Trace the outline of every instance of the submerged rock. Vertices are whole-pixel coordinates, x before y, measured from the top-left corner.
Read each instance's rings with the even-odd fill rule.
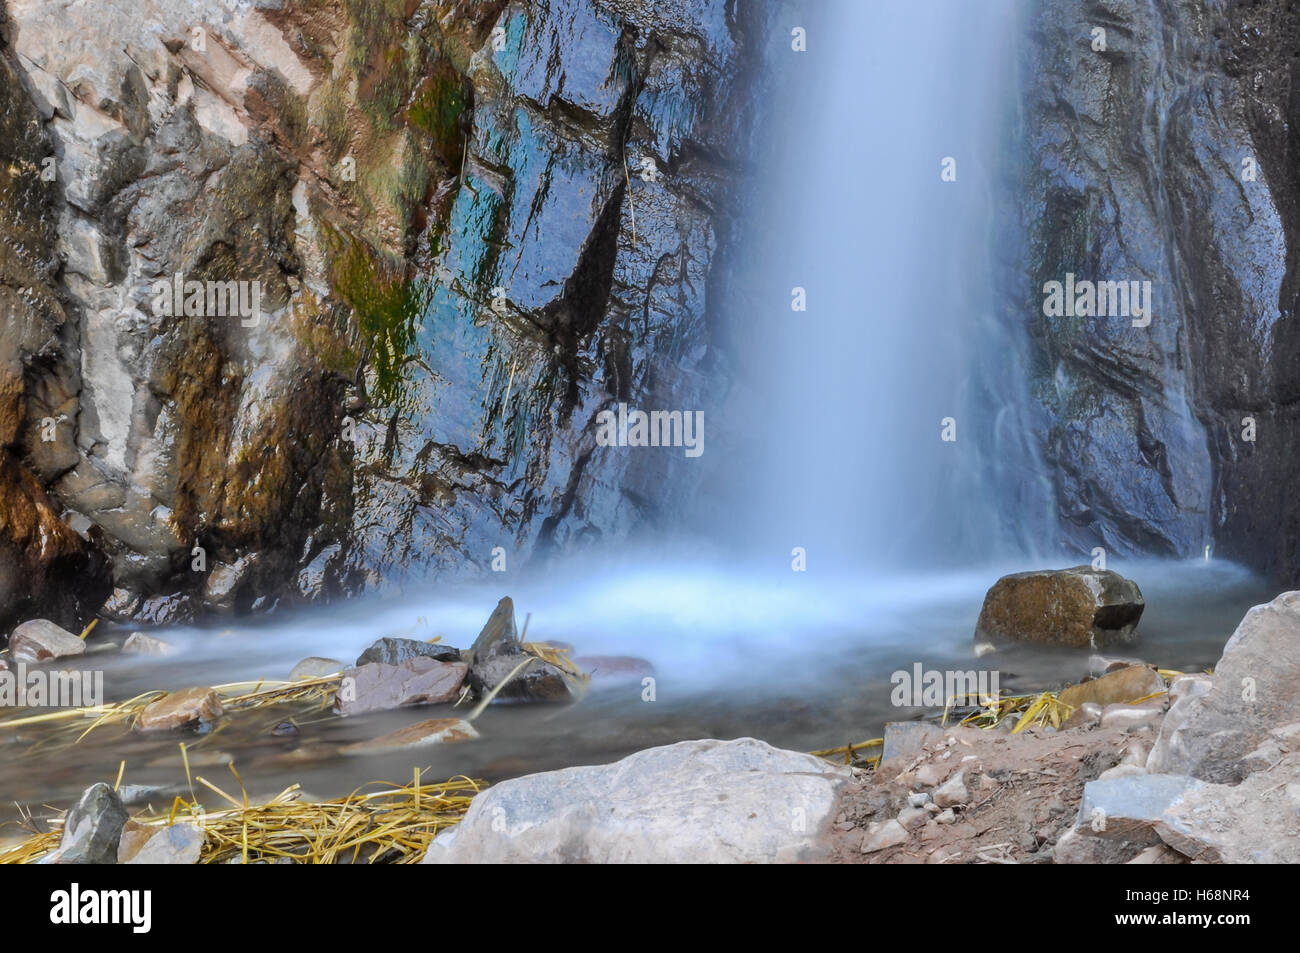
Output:
[[[212,688],[196,686],[169,694],[147,706],[140,714],[138,726],[143,731],[166,730],[216,721],[224,712],[219,694]]]
[[[356,662],[356,666],[377,662],[395,665],[410,658],[425,657],[444,662],[461,662],[461,651],[453,646],[410,639],[386,637],[376,641],[359,656]]]
[[[431,658],[417,657],[407,659],[396,665],[369,663],[345,672],[334,705],[336,713],[346,715],[423,704],[436,704],[457,701],[469,667],[459,662],[441,662]]]
[[[304,680],[322,677],[343,671],[347,666],[340,661],[331,658],[321,657],[309,657],[301,660],[291,670],[289,677],[290,681]]]
[[[18,662],[31,663],[84,654],[86,647],[84,641],[74,634],[47,620],[37,619],[22,623],[9,636],[9,648],[12,658]]]
[[[634,657],[622,656],[581,656],[573,659],[573,665],[588,674],[593,684],[599,685],[637,682],[646,677],[654,675],[654,667],[646,660]]]
[[[475,739],[479,737],[478,733],[469,722],[458,718],[436,718],[409,725],[373,739],[344,746],[339,751],[344,754],[372,754],[438,744],[451,744]]]
[[[513,779],[492,787],[476,798],[461,824],[435,838],[423,863],[751,863],[819,860],[828,854],[827,832],[835,817],[838,794],[853,776],[850,770],[805,754],[782,750],[749,737],[731,741],[689,741],[639,752],[610,765],[570,768]]]
[[[509,701],[568,701],[572,696],[565,674],[557,667],[524,651],[516,630],[513,601],[508,597],[503,597],[468,652],[470,683],[477,697],[483,698],[509,677],[508,682],[497,695],[497,699]]]
[[[1144,609],[1144,600],[1136,584],[1114,572],[1082,566],[1063,570],[1043,570],[1013,574],[1000,578],[986,595],[976,627],[976,641],[1024,641],[1055,645],[1098,648],[1114,644],[1128,644],[1135,640],[1136,627]]]
[[[128,654],[138,654],[164,656],[171,654],[176,650],[172,645],[162,640],[150,636],[138,631],[132,633],[123,643],[121,651]]]

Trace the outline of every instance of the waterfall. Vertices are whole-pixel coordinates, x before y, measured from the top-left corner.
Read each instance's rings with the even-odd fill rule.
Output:
[[[1018,7],[1008,0],[976,4],[955,0],[881,4],[836,0],[787,6],[769,57],[772,113],[761,211],[755,217],[750,279],[759,289],[747,352],[762,417],[752,472],[741,480],[751,546],[801,547],[838,566],[917,567],[1026,553],[1033,537],[1050,539],[1047,473],[1035,456],[1020,312],[1007,307],[1009,289],[999,289],[994,261],[1003,216],[1013,198],[1006,135]],[[799,29],[806,31],[806,52],[795,51]]]

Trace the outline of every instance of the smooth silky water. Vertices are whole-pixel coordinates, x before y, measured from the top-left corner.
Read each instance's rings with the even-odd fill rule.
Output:
[[[418,766],[429,780],[465,774],[491,781],[562,766],[606,762],[645,747],[693,738],[754,736],[791,749],[810,750],[878,737],[885,721],[920,717],[925,709],[892,707],[890,673],[921,663],[928,670],[998,670],[1003,692],[1059,687],[1087,674],[1088,651],[1009,649],[976,659],[971,638],[984,591],[1008,566],[941,575],[824,579],[675,562],[603,572],[591,565],[549,573],[545,580],[509,587],[521,617],[529,613],[528,639],[571,643],[577,655],[639,655],[655,668],[655,701],[645,701],[641,680],[593,684],[585,700],[571,705],[491,705],[478,719],[479,741],[378,755],[342,756],[337,748],[419,720],[458,714],[451,706],[426,706],[352,717],[275,708],[230,715],[213,732],[142,734],[102,727],[76,746],[33,747],[43,729],[8,731],[0,741],[0,786],[11,818],[14,804],[66,803],[94,780],[112,780],[125,759],[124,784],[161,785],[173,793],[185,792],[179,742],[188,744],[193,771],[228,791],[239,789],[224,762],[233,761],[250,796],[270,795],[295,782],[317,797],[338,797],[369,780],[406,781]],[[393,634],[468,647],[504,589],[495,579],[412,598],[371,600],[201,628],[177,627],[154,633],[175,645],[176,654],[165,658],[100,652],[86,655],[77,667],[102,669],[109,700],[121,700],[145,691],[284,677],[303,655],[324,655],[350,662],[376,638]],[[1141,582],[1147,605],[1134,654],[1165,667],[1193,671],[1210,667],[1245,610],[1273,596],[1259,580],[1229,563],[1138,562],[1114,567]],[[292,714],[301,727],[296,737],[274,737],[269,730]],[[200,800],[214,808],[220,799],[196,784]],[[170,793],[152,799],[158,809],[170,806]],[[125,637],[120,631],[97,634],[101,642]]]

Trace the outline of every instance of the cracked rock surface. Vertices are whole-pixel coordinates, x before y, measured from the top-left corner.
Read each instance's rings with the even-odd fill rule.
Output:
[[[0,217],[0,622],[40,614],[68,624],[94,610],[145,624],[359,592],[434,570],[486,568],[500,546],[513,568],[657,524],[673,494],[689,493],[706,472],[679,454],[597,454],[595,415],[618,405],[703,408],[727,377],[707,327],[754,110],[745,85],[756,15],[729,3],[632,0],[322,0],[102,0],[4,0],[0,53]],[[219,313],[203,295],[193,313],[186,283],[256,282],[259,312]]]

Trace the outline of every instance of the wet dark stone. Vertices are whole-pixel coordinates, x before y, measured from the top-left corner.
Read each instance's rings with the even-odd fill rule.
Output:
[[[431,643],[410,639],[386,637],[376,641],[361,654],[355,663],[357,667],[369,663],[378,662],[395,665],[407,659],[419,657],[431,658],[443,662],[461,662],[461,651],[455,647],[439,643]]]
[[[107,784],[101,782],[93,785],[85,791],[76,805],[69,810],[65,818],[64,830],[55,862],[67,864],[116,864],[118,846],[128,815],[117,793]]]
[[[484,698],[505,679],[510,679],[495,697],[502,701],[567,701],[572,697],[567,681],[560,669],[525,652],[517,634],[513,601],[505,596],[499,603],[467,654],[470,661],[469,682],[477,698]],[[526,662],[525,666],[511,677],[511,672]]]

